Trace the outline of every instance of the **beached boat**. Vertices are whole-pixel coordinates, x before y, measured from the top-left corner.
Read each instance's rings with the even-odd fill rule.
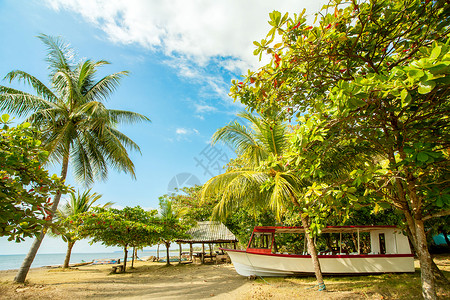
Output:
[[[323,274],[366,274],[400,272],[414,272],[414,261],[408,239],[396,226],[329,226],[321,230],[323,234],[329,234],[336,239],[335,247],[331,247],[328,251],[321,251],[318,256]],[[283,240],[282,235],[288,234],[299,241],[305,232],[303,227],[270,227],[265,226],[254,228],[250,241],[246,250],[223,249],[228,253],[238,274],[245,276],[255,275],[260,276],[285,276],[292,275],[313,274],[314,270],[311,257],[306,251],[306,246],[303,241],[303,251],[299,251],[297,242],[297,253],[291,253],[286,247],[280,246],[278,240]],[[354,252],[346,253],[352,243]],[[365,243],[361,246],[363,239]]]

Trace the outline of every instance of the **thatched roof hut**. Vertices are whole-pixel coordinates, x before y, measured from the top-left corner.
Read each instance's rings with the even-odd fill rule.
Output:
[[[188,230],[187,234],[191,236],[188,238],[176,240],[176,242],[187,243],[234,243],[238,241],[236,237],[223,223],[216,221],[204,221],[202,222],[198,222],[196,226]]]
[[[198,222],[196,226],[188,230],[187,233],[190,237],[190,238],[179,239],[175,241],[180,245],[180,262],[181,260],[181,244],[189,243],[190,247],[189,255],[192,262],[193,252],[192,244],[202,244],[202,252],[198,253],[201,260],[203,264],[205,257],[210,257],[212,259],[214,255],[213,254],[211,248],[211,244],[218,244],[222,247],[222,244],[233,244],[233,248],[236,249],[236,244],[238,241],[236,237],[223,223],[216,221],[204,221],[202,222]],[[204,244],[209,244],[210,252],[209,256],[205,253]]]

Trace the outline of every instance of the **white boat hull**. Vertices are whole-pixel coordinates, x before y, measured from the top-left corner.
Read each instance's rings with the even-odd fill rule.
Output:
[[[258,276],[283,276],[307,274],[313,274],[314,270],[310,255],[259,254],[249,253],[244,251],[234,250],[225,250],[227,251],[238,274],[245,276],[257,275]],[[415,272],[413,255],[404,254],[406,255],[371,255],[335,255],[331,256],[323,255],[319,255],[319,260],[323,274],[366,274],[377,273],[408,272]]]

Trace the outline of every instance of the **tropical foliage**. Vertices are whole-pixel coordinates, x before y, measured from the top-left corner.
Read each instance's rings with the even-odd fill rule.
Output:
[[[257,55],[268,54],[273,57],[272,61],[258,72],[250,72],[242,82],[234,82],[231,92],[236,99],[266,115],[281,113],[289,120],[296,114],[298,122],[292,141],[291,154],[277,161],[293,166],[301,177],[308,179],[309,198],[322,201],[347,198],[351,205],[362,201],[372,201],[377,208],[387,203],[403,212],[421,263],[423,295],[427,299],[434,299],[436,295],[431,265],[431,258],[427,250],[424,223],[431,218],[449,214],[450,201],[448,188],[449,160],[449,76],[449,7],[447,1],[408,1],[398,0],[343,3],[337,1],[325,7],[315,26],[308,26],[303,12],[292,17],[275,12],[271,13],[269,22],[272,27],[265,40],[255,42]],[[343,160],[338,161],[337,167],[341,176],[325,178],[324,167],[342,150],[361,163],[348,170]],[[274,39],[282,42],[274,44]]]
[[[186,233],[190,226],[190,224],[186,223],[182,218],[186,211],[186,208],[175,209],[173,202],[168,199],[164,197],[160,197],[160,201],[159,220],[161,225],[162,231],[160,235],[160,240],[166,247],[166,265],[170,265],[170,260],[169,249],[171,244],[174,240],[183,238],[187,236]]]
[[[123,123],[131,124],[150,120],[146,117],[137,113],[106,108],[104,103],[118,86],[121,79],[129,73],[125,71],[115,73],[105,76],[99,80],[96,79],[98,68],[110,64],[106,61],[76,60],[73,49],[60,38],[55,38],[42,34],[38,37],[48,48],[47,62],[49,67],[50,88],[36,77],[21,70],[10,71],[5,78],[11,82],[15,80],[26,83],[34,90],[35,94],[30,93],[4,86],[0,86],[0,109],[22,117],[27,116],[26,120],[38,128],[41,134],[40,138],[44,147],[49,153],[49,162],[55,162],[62,163],[61,180],[65,181],[70,160],[76,179],[88,185],[97,179],[106,180],[109,166],[119,171],[123,171],[135,178],[134,165],[129,157],[127,149],[139,151],[139,147],[132,140],[117,129],[117,125]],[[23,283],[45,233],[43,231],[39,238],[35,240],[14,281]],[[56,193],[50,211],[55,214],[62,194]]]
[[[193,187],[184,187],[176,194],[164,195],[163,198],[171,202],[174,210],[183,210],[182,221],[190,225],[194,225],[200,221],[208,221],[212,219],[214,208],[219,202],[220,196],[214,197],[209,197],[200,202],[202,186],[195,186]],[[277,222],[274,213],[268,208],[255,209],[252,207],[248,208],[240,206],[225,218],[222,219],[223,224],[235,235],[238,240],[241,247],[245,248],[255,226],[271,226]],[[293,225],[298,225],[298,222]]]
[[[80,194],[80,191],[70,193],[70,196],[66,203],[57,212],[57,221],[55,225],[57,229],[53,231],[58,235],[66,242],[68,246],[63,268],[68,268],[72,249],[75,244],[75,242],[82,238],[78,233],[78,231],[72,219],[77,217],[79,215],[88,212],[102,196],[96,193],[91,193],[91,189],[89,189]],[[106,208],[112,205],[112,202],[108,202],[100,207]]]
[[[297,209],[300,213],[301,222],[306,232],[308,251],[311,255],[320,291],[325,289],[316,248],[312,238],[313,233],[310,232],[310,217],[312,212],[322,211],[325,206],[311,202],[306,202],[299,198],[303,183],[289,164],[283,164],[278,161],[288,152],[288,130],[285,124],[276,120],[277,114],[271,118],[263,119],[246,112],[237,115],[250,122],[250,128],[235,122],[217,130],[213,137],[213,142],[222,141],[227,143],[236,150],[239,159],[238,164],[232,164],[230,170],[223,174],[214,177],[204,184],[202,191],[202,199],[212,196],[220,195],[220,199],[215,208],[215,215],[221,217],[229,216],[232,210],[241,207],[270,207],[280,220],[283,213],[289,209]]]
[[[47,157],[48,152],[44,150],[40,140],[36,138],[38,132],[28,123],[19,124],[15,127],[10,127],[9,115],[3,114],[0,119],[0,124],[4,124],[0,129],[0,208],[1,212],[0,219],[0,235],[19,243],[26,237],[35,237],[46,226],[50,224],[53,215],[50,209],[52,204],[50,196],[58,192],[66,193],[68,188],[64,186],[56,175],[51,176],[42,166]]]
[[[91,239],[91,243],[99,242],[106,246],[121,246],[124,250],[123,270],[125,273],[128,254],[128,248],[141,248],[147,246],[152,246],[158,242],[163,231],[163,227],[157,216],[157,210],[147,211],[138,206],[136,207],[126,207],[122,209],[95,207],[89,212],[73,216],[69,218],[77,229],[77,235],[81,237],[87,237]]]

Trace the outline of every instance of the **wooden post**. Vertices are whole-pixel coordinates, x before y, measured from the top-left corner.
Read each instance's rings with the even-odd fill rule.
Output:
[[[360,236],[359,227],[357,230],[357,240],[358,238],[357,242],[358,244],[357,249],[359,255],[360,253]]]
[[[236,251],[236,242],[233,242],[234,248]]]
[[[205,250],[204,243],[202,243],[202,248],[201,259],[201,263],[204,264],[204,258]]]
[[[340,249],[340,255],[342,252],[342,232],[340,232],[340,243],[339,241]]]
[[[306,236],[306,232],[305,231],[304,242],[303,253],[301,254],[305,255],[307,242]]]
[[[209,246],[210,258],[211,262],[213,260],[212,247],[211,245],[213,244],[209,243],[208,246]]]
[[[190,247],[190,255],[189,253],[190,257],[190,261],[193,261],[193,248],[192,243],[189,243]]]
[[[179,264],[181,264],[182,254],[182,245],[180,241],[179,243]]]

